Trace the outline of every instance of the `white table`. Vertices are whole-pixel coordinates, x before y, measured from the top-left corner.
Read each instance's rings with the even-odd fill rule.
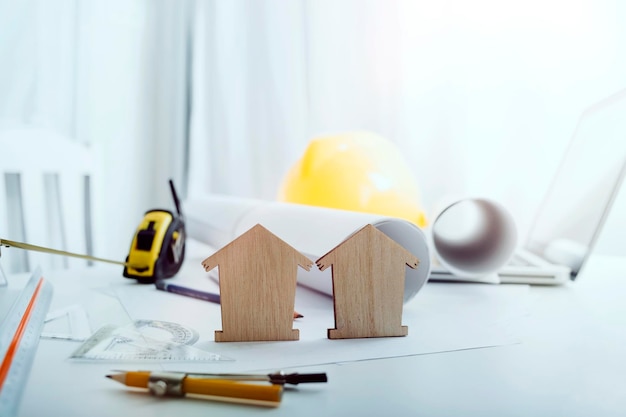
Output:
[[[311,367],[311,371],[325,371],[329,378],[328,384],[311,384],[286,392],[279,408],[271,409],[190,399],[159,399],[142,392],[130,390],[105,378],[115,364],[78,363],[66,360],[77,343],[42,339],[22,401],[19,416],[197,416],[243,416],[260,414],[280,416],[476,416],[626,416],[626,278],[626,259],[594,257],[576,283],[560,287],[532,287],[520,343],[505,346],[336,364]],[[54,303],[67,303],[81,298],[88,287],[102,284],[91,279],[92,270],[50,274],[56,289]],[[122,279],[120,272],[112,267],[107,275],[112,279]],[[299,367],[296,371],[307,372],[308,368]]]

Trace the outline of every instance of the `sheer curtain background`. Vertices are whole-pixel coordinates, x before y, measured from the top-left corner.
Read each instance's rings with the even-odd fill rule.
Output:
[[[484,196],[503,202],[513,213],[524,235],[576,126],[579,115],[588,106],[626,86],[626,31],[621,23],[626,17],[626,5],[617,1],[567,1],[559,0],[515,2],[490,0],[468,2],[461,0],[432,1],[326,0],[293,2],[236,0],[196,2],[194,26],[190,193],[215,192],[274,199],[282,176],[304,150],[310,138],[325,133],[364,129],[380,133],[401,148],[420,183],[423,203],[427,211],[449,196]],[[625,253],[618,248],[619,230],[626,230],[626,218],[613,214],[605,233],[614,237],[602,250]],[[623,196],[613,213],[624,211]]]
[[[400,147],[420,184],[426,210],[446,196],[484,196],[496,199],[511,209],[524,233],[572,134],[579,114],[587,105],[626,87],[626,17],[626,6],[618,0],[531,0],[523,2],[445,0],[441,1],[326,0],[306,1],[255,0],[209,1],[139,0],[133,1],[27,0],[19,2],[0,1],[0,125],[30,123],[60,131],[91,145],[98,159],[100,176],[95,186],[97,255],[118,258],[125,256],[135,227],[146,209],[171,205],[166,179],[174,178],[183,197],[208,192],[272,199],[285,172],[303,152],[311,138],[324,133],[366,129],[378,133]],[[626,230],[626,204],[623,191],[609,222],[600,251],[623,254],[620,231]]]

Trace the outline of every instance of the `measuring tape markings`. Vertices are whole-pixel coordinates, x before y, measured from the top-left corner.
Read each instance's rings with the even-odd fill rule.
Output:
[[[2,325],[0,333],[0,353],[3,357],[0,367],[0,415],[12,415],[16,413],[24,386],[26,382],[36,351],[43,325],[52,296],[52,286],[42,277],[39,268],[33,274],[29,281],[20,294]]]

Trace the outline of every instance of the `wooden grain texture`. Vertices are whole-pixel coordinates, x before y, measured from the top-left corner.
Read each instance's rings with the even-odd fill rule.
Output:
[[[222,324],[222,331],[215,331],[215,342],[299,340],[299,330],[292,329],[298,266],[310,271],[313,262],[261,225],[258,224],[201,262],[207,272],[218,266],[220,289]]]
[[[328,329],[328,339],[334,339],[403,336],[408,335],[408,327],[401,325],[406,266],[416,269],[420,261],[412,254],[372,225],[366,225],[315,262],[321,272],[332,265],[335,323],[335,329]]]

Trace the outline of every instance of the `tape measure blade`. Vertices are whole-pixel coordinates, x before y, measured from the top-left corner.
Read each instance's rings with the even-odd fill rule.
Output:
[[[42,278],[39,267],[33,274],[13,305],[0,330],[0,354],[2,358],[2,367],[4,376],[0,376],[0,416],[16,415],[38,345],[39,339],[52,297],[52,285]]]

